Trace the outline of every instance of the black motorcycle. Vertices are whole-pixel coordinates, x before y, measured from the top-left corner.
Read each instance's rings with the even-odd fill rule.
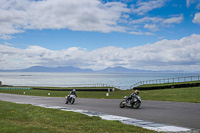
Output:
[[[136,95],[133,97],[133,98],[125,96],[123,101],[121,101],[119,106],[121,107],[119,108],[130,107],[136,109],[138,109],[139,108],[141,104],[141,100],[140,96]]]

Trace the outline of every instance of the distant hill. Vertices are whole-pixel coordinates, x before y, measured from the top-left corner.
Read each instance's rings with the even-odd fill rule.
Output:
[[[75,67],[71,66],[63,67],[54,67],[56,68],[50,67],[35,66],[25,69],[22,69],[22,72],[81,72],[79,73],[84,72],[94,72],[90,69],[82,69]]]
[[[52,67],[46,67],[38,66],[34,66],[29,68],[24,69],[10,70],[0,70],[0,72],[72,72],[83,73],[81,72],[85,73],[89,73],[94,71],[90,69],[83,69],[71,66],[63,67],[54,67],[56,68]]]
[[[93,69],[83,69],[71,66],[61,67],[48,67],[38,66],[34,66],[29,68],[24,69],[8,70],[0,70],[0,72],[60,72],[77,73],[137,73],[141,72],[142,73],[159,72],[185,72],[183,71],[156,71],[146,70],[130,69],[125,68],[120,66],[114,67],[109,67],[102,70],[96,71],[91,70]]]
[[[104,73],[148,73],[163,72],[169,73],[172,72],[185,72],[183,71],[172,71],[168,70],[164,71],[159,71],[145,70],[133,69],[129,69],[119,66],[115,67],[109,67],[105,69],[101,70],[100,70],[97,72]]]
[[[105,69],[97,71],[97,72],[102,73],[129,73],[144,72],[154,72],[152,71],[143,70],[133,69],[129,69],[119,66],[115,67],[109,67]]]

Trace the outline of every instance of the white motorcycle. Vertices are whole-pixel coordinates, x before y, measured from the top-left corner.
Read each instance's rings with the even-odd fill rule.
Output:
[[[136,109],[138,109],[139,108],[141,104],[141,100],[140,96],[136,95],[132,98],[130,98],[126,96],[123,98],[126,100],[121,101],[119,106],[121,107],[119,108],[130,107]]]
[[[68,95],[67,97],[66,95],[65,104],[68,104],[68,102],[72,104],[74,104],[76,96],[74,95]]]

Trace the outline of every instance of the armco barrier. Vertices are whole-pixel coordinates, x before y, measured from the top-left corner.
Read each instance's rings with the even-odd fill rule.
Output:
[[[10,89],[15,89],[13,90],[20,89],[24,89],[29,90],[33,88],[28,88],[16,87],[0,87],[0,89],[7,89],[5,90]]]
[[[9,90],[7,89],[18,90],[16,89],[20,90],[18,89],[28,90],[32,89],[37,90],[42,90],[57,91],[72,91],[72,89],[55,89],[41,88],[30,88],[16,87],[0,87],[0,89],[2,89]],[[76,91],[101,91],[112,92],[116,90],[113,88],[101,88],[97,89],[95,88],[91,88],[89,89],[76,89]]]
[[[100,91],[113,92],[114,90],[114,88],[97,88],[99,89],[93,88],[89,88],[91,89],[76,89],[76,91]],[[43,90],[56,91],[71,91],[74,89],[55,89],[41,88],[32,88],[35,90]]]

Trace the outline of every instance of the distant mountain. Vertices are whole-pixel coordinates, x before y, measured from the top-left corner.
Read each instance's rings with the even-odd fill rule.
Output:
[[[61,67],[48,67],[38,66],[34,66],[29,68],[24,69],[8,70],[0,70],[0,72],[60,72],[77,73],[137,73],[142,72],[140,73],[161,72],[167,72],[165,73],[174,72],[185,72],[183,71],[156,71],[146,70],[130,69],[125,68],[120,66],[114,67],[109,67],[102,70],[96,71],[91,70],[93,69],[83,69],[71,66]]]
[[[89,73],[94,71],[90,69],[83,69],[71,66],[63,67],[54,67],[56,68],[52,67],[46,67],[38,66],[34,66],[29,68],[24,69],[12,70],[1,70],[1,72],[72,72],[85,73]]]
[[[93,70],[89,69],[82,69],[75,67],[71,66],[63,67],[54,67],[56,68],[50,67],[35,66],[25,69],[22,69],[22,72],[81,72],[79,73],[84,72],[93,72]]]
[[[150,71],[144,70],[133,69],[129,69],[119,66],[115,67],[109,67],[105,69],[97,71],[97,72],[102,73],[129,73],[144,72],[154,72],[152,71],[148,70]]]

